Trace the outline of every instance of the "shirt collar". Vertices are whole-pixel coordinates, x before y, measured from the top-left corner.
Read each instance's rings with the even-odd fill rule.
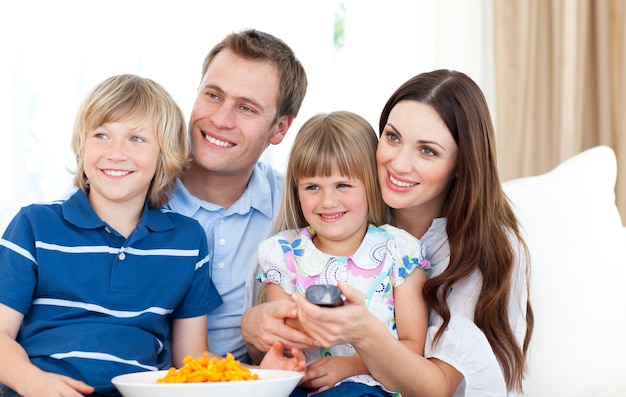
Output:
[[[83,190],[79,189],[69,197],[62,205],[63,216],[69,222],[83,229],[96,229],[102,227],[106,227],[106,223],[98,216],[89,202],[86,194]],[[143,214],[139,224],[153,231],[163,231],[171,229],[175,226],[168,217],[161,210],[150,210],[146,201],[144,204]]]
[[[311,226],[303,228],[299,231],[300,244],[304,254],[300,266],[304,266],[301,270],[310,275],[320,274],[326,267],[330,261],[343,262],[348,261],[357,267],[364,270],[371,270],[376,268],[380,265],[379,261],[374,260],[370,253],[373,247],[386,246],[387,235],[384,230],[374,225],[369,224],[367,232],[360,246],[354,254],[347,257],[328,254],[321,251],[316,247],[312,241],[316,233]]]
[[[266,199],[272,196],[271,186],[264,176],[257,163],[246,188],[242,196],[225,212],[228,214],[236,213],[241,214],[247,214],[251,209],[255,209],[268,218],[272,218],[273,214],[272,208],[273,204],[271,200]],[[172,201],[167,205],[174,211],[179,212],[190,216],[194,214],[202,208],[211,211],[217,211],[224,208],[213,203],[202,200],[192,195],[183,184],[180,179],[176,179],[175,194],[177,197],[177,202]]]

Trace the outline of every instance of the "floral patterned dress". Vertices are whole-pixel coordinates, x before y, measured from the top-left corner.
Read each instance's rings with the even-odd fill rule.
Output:
[[[258,249],[258,258],[261,270],[257,278],[260,282],[279,284],[288,295],[294,292],[303,293],[307,287],[316,284],[325,284],[336,285],[338,281],[342,281],[363,292],[368,310],[383,322],[391,333],[397,337],[394,310],[394,300],[393,289],[403,283],[406,277],[419,267],[428,273],[431,264],[425,259],[424,244],[404,230],[388,225],[379,226],[369,225],[363,241],[357,251],[351,256],[336,256],[325,253],[317,249],[312,240],[316,233],[310,226],[299,230],[285,230],[262,242]],[[350,344],[306,351],[307,363],[311,363],[324,356],[350,356],[358,354]],[[357,375],[342,381],[354,381],[371,385],[381,385],[370,376],[366,375]]]

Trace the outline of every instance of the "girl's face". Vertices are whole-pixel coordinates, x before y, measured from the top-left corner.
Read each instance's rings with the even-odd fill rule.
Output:
[[[297,189],[303,215],[307,221],[316,231],[314,242],[317,248],[326,253],[336,255],[346,256],[354,254],[363,240],[368,224],[368,207],[366,191],[364,183],[357,179],[351,179],[340,174],[336,166],[333,173],[330,177],[317,176],[298,180]]]
[[[155,134],[153,126],[148,126],[138,130],[134,129],[132,124],[128,122],[112,122],[104,124],[92,131],[88,132],[84,152],[84,171],[89,181],[89,199],[95,209],[102,205],[125,203],[129,202],[142,206],[146,198],[149,187],[156,171],[160,150]]]
[[[458,147],[446,125],[432,106],[412,100],[405,100],[396,104],[391,111],[377,148],[378,173],[384,201],[393,209],[418,210],[420,216],[435,218],[441,216],[448,189],[455,175]]]

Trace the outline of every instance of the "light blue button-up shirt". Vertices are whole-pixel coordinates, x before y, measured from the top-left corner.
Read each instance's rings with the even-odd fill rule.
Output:
[[[238,361],[249,362],[246,346],[241,334],[241,318],[244,308],[244,285],[252,267],[257,267],[256,251],[260,242],[271,235],[276,217],[280,208],[285,181],[284,176],[267,164],[258,161],[244,194],[227,210],[221,206],[201,200],[189,193],[179,179],[175,190],[167,207],[176,212],[195,218],[204,228],[207,235],[211,267],[211,277],[221,296],[224,303],[208,315],[208,337],[209,347],[212,352],[224,356],[228,352],[232,353]]]

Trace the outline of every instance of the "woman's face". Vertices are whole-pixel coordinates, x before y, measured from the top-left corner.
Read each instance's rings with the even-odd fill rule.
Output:
[[[413,100],[404,100],[396,104],[391,111],[379,142],[376,155],[378,166],[378,173],[384,201],[393,209],[419,210],[420,216],[435,218],[441,216],[448,189],[456,171],[458,147],[450,131],[433,107]]]

